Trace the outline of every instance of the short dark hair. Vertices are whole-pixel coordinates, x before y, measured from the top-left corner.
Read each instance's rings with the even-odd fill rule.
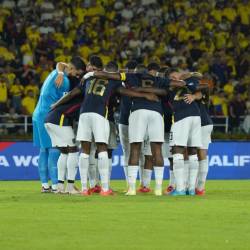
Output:
[[[138,64],[137,61],[133,60],[131,60],[127,62],[125,66],[126,69],[130,70],[134,70]]]
[[[161,67],[159,71],[159,72],[164,74],[165,77],[169,76],[170,71],[170,67],[166,66],[162,67]]]
[[[149,63],[147,67],[148,71],[153,70],[159,71],[160,69],[160,65],[154,62],[150,63]]]
[[[76,56],[72,58],[70,62],[74,65],[77,70],[83,70],[85,71],[86,69],[86,65],[81,57],[77,56]]]
[[[115,61],[111,61],[107,63],[105,67],[106,70],[110,72],[117,72],[119,68],[117,63]]]
[[[89,61],[91,65],[97,67],[95,68],[101,69],[103,68],[103,64],[102,60],[99,56],[93,55],[91,57],[90,55]]]

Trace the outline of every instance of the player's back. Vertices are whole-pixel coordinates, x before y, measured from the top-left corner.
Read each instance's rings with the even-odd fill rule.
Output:
[[[194,93],[196,89],[199,84],[199,80],[193,77],[189,77],[191,78],[186,79],[186,86],[183,87],[179,89],[176,89],[172,99],[171,102],[173,106],[174,116],[174,120],[175,122],[190,116],[200,116],[200,111],[197,103],[195,102],[190,103],[192,104],[185,103],[184,98],[185,94],[190,94]]]
[[[61,98],[66,91],[68,93],[70,85],[69,80],[66,75],[64,77],[62,86],[58,88],[58,87],[55,86],[55,81],[58,74],[56,70],[53,70],[46,79],[41,89],[39,100],[36,106],[35,110],[33,114],[33,119],[35,119],[44,118],[49,111],[50,110],[50,106]]]
[[[154,88],[162,88],[164,89],[168,87],[169,83],[168,79],[164,78],[156,77],[146,73],[137,73],[135,74],[126,74],[126,82],[128,86],[134,87],[138,87],[149,88],[147,87]],[[158,102],[150,101],[144,98],[137,98],[137,97],[132,99],[132,105],[131,110],[134,111],[140,109],[146,109],[155,111],[161,113],[163,113],[162,106],[161,102]]]
[[[121,87],[122,85],[121,81],[108,80],[98,79],[93,79],[91,80],[86,82],[85,85],[85,91],[84,100],[81,107],[81,113],[91,113],[89,112],[97,113],[107,118],[108,112],[108,107],[110,99],[110,98],[117,88]]]

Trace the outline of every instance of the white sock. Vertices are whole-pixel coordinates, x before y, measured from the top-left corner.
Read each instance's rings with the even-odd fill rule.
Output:
[[[152,170],[150,169],[144,169],[143,172],[143,186],[149,188],[150,186],[151,178],[152,174]]]
[[[110,183],[112,171],[112,159],[109,158],[109,185]]]
[[[92,155],[90,155],[90,161],[88,173],[89,181],[90,188],[96,187],[94,186],[97,184],[96,180],[97,172],[96,174],[97,170],[97,165],[98,163],[96,158]]]
[[[184,178],[185,190],[188,189],[189,185],[189,181],[190,169],[190,164],[189,160],[184,160]]]
[[[169,186],[170,186],[174,187],[175,185],[175,178],[173,170],[170,170],[169,168]]]
[[[206,180],[208,172],[208,167],[209,169],[207,157],[206,159],[199,161],[199,168],[197,182],[197,189],[200,190],[204,189],[205,187]]]
[[[77,166],[78,166],[79,159],[79,155],[78,152],[73,152],[75,153],[70,153],[68,154],[67,163],[67,174],[68,180],[74,181],[75,179]]]
[[[164,172],[164,167],[162,166],[156,166],[154,167],[155,179],[155,189],[162,189],[162,185]]]
[[[65,154],[61,153],[58,159],[57,165],[58,171],[58,180],[61,181],[65,181],[66,172],[67,168],[67,162],[68,154]]]
[[[189,158],[189,190],[195,190],[196,183],[198,174],[199,164],[197,155],[190,155]]]
[[[52,184],[52,188],[53,190],[57,190],[58,185],[56,184]]]
[[[49,184],[47,183],[42,183],[42,187],[46,189],[49,189]]]
[[[104,152],[99,152],[98,155],[98,168],[100,175],[103,192],[104,190],[105,192],[109,190],[109,163],[108,154],[105,150]]]
[[[139,166],[139,175],[140,185],[143,185],[143,175],[144,167],[143,166]]]
[[[143,183],[143,174],[145,162],[145,157],[143,153],[141,153],[139,160],[139,176],[140,184],[142,187]]]
[[[128,186],[128,166],[123,166],[123,167],[125,178],[127,184]]]
[[[184,179],[184,158],[183,154],[174,154],[173,157],[173,169],[175,178],[176,186],[176,190],[179,191],[183,191],[185,190]]]
[[[131,165],[133,166],[128,166],[128,179],[129,189],[133,191],[137,190],[136,189],[136,182],[139,166],[135,166]]]
[[[84,153],[81,153],[79,159],[79,166],[80,176],[82,187],[82,191],[84,191],[88,189],[87,184],[88,175],[89,163],[89,155]]]

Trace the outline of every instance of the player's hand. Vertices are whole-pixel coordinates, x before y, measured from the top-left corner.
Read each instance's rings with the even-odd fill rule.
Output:
[[[57,88],[60,88],[63,82],[64,77],[63,79],[63,77],[64,75],[62,71],[61,73],[59,72],[56,79],[55,78],[55,83]]]
[[[159,97],[157,95],[150,93],[145,93],[144,97],[148,100],[151,101],[159,102],[157,101],[159,101]]]
[[[195,102],[195,98],[194,95],[190,94],[185,94],[184,96],[184,100],[187,104],[191,104],[194,100]]]

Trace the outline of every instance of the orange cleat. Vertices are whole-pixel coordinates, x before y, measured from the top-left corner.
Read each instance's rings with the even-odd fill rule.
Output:
[[[171,194],[170,193],[174,191],[174,187],[170,185],[164,190],[164,194],[167,195]]]
[[[114,194],[113,190],[111,189],[107,190],[109,191],[105,191],[101,190],[100,195],[103,196],[113,196]]]
[[[144,187],[139,188],[137,191],[137,192],[142,193],[147,193],[151,192],[151,189],[147,187],[144,186]]]
[[[195,191],[196,195],[202,196],[205,195],[205,189],[202,189],[200,190],[196,188]]]

